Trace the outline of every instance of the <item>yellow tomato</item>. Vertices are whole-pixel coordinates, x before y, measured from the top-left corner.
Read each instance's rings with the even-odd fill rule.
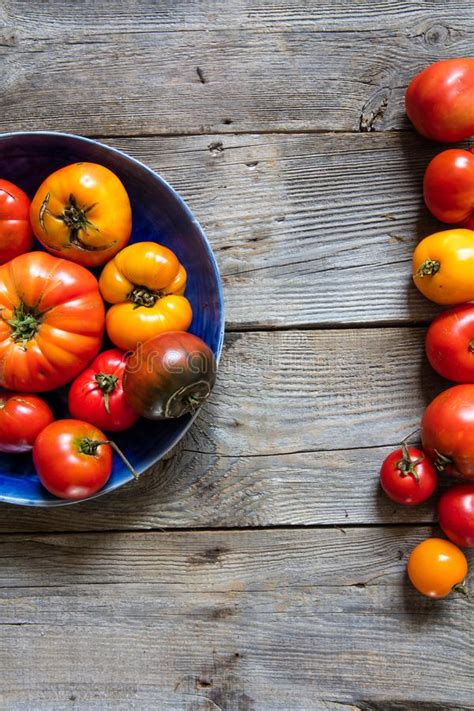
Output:
[[[451,229],[430,235],[421,241],[416,248],[413,257],[413,279],[418,289],[428,298],[436,303],[444,305],[454,305],[474,300],[474,231],[466,229]]]
[[[449,541],[437,538],[429,538],[417,545],[410,554],[407,569],[408,575],[415,588],[424,595],[433,598],[444,598],[454,589],[462,584],[466,577],[468,568],[465,555],[458,547]]]
[[[165,331],[185,331],[190,327],[192,319],[192,310],[188,300],[183,295],[186,285],[186,272],[172,251],[165,247],[152,242],[141,242],[129,246],[122,250],[104,267],[99,282],[100,289],[104,299],[112,305],[106,316],[107,333],[114,344],[125,350],[132,350],[139,344]]]
[[[43,182],[37,191],[31,204],[30,217],[33,230],[37,238],[49,252],[88,267],[101,265],[105,263],[125,245],[130,238],[132,225],[132,215],[129,197],[122,183],[114,173],[105,167],[97,164],[84,162],[69,165],[49,175]]]

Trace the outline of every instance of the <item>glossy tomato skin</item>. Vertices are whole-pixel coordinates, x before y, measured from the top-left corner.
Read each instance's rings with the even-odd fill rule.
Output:
[[[423,189],[425,202],[428,208],[435,217],[443,222],[462,225],[470,229],[474,229],[474,147],[468,150],[460,149],[451,149],[441,152],[431,160],[425,173]]]
[[[80,450],[85,440],[96,442],[103,442],[107,440],[103,432],[88,423],[72,419],[62,419],[54,422],[44,429],[36,439],[33,449],[33,460],[39,479],[48,491],[59,498],[77,500],[92,496],[106,484],[112,471],[112,448],[107,444],[101,444],[92,455]]]
[[[447,310],[438,315],[428,328],[425,345],[428,359],[434,370],[444,377],[455,382],[466,383],[474,383],[474,304],[463,304]]]
[[[186,332],[167,332],[159,335],[147,341],[133,352],[127,363],[123,380],[125,396],[134,409],[147,419],[162,419],[178,417],[195,411],[209,396],[215,381],[217,366],[211,349],[198,337]]]
[[[56,258],[44,252],[31,252],[15,258],[0,268],[0,386],[11,390],[25,392],[42,392],[60,387],[77,375],[94,357],[100,348],[104,326],[104,305],[99,292],[97,281],[89,271],[74,263]]]
[[[462,585],[466,577],[468,568],[465,555],[459,548],[449,541],[437,538],[429,538],[417,545],[410,554],[407,567],[408,576],[416,589],[425,596],[438,599],[446,597],[456,585]]]
[[[405,100],[407,114],[419,133],[428,138],[443,142],[453,142],[462,140],[474,134],[474,65],[474,58],[456,58],[437,62],[427,67],[412,79],[407,89]]]
[[[33,234],[29,219],[30,201],[26,193],[17,186],[6,180],[0,180],[0,265],[19,255],[29,251],[33,243]]]
[[[100,277],[99,284],[104,299],[112,305],[106,316],[106,326],[109,337],[115,345],[124,350],[132,350],[149,339],[163,332],[180,330],[185,331],[190,327],[192,320],[192,311],[190,303],[184,295],[187,277],[185,269],[171,250],[153,242],[140,242],[129,246],[119,252],[104,268]]]
[[[462,384],[449,388],[438,395],[426,408],[422,418],[421,431],[422,447],[438,469],[451,476],[468,479],[474,479],[474,384]]]
[[[126,355],[117,349],[113,349],[100,353],[87,369],[81,373],[72,384],[69,391],[68,404],[71,415],[75,418],[87,421],[99,428],[109,431],[120,431],[128,429],[137,422],[139,415],[129,404],[125,398],[123,390],[123,376],[126,365]]]
[[[461,228],[454,228],[433,234],[423,239],[417,246],[413,255],[413,275],[414,283],[424,296],[441,305],[455,305],[474,300],[474,280],[472,276],[474,272],[474,231]]]
[[[63,257],[88,267],[103,265],[126,244],[130,237],[132,226],[132,215],[129,197],[122,183],[114,173],[105,167],[94,163],[80,162],[63,167],[46,178],[38,189],[32,201],[30,210],[31,222],[35,235],[45,248],[57,257]]]
[[[381,486],[388,497],[397,503],[410,506],[419,504],[427,500],[434,492],[437,482],[437,471],[421,449],[413,447],[405,447],[394,451],[387,456],[382,465],[380,473]]]
[[[21,453],[31,450],[38,435],[54,420],[54,416],[48,404],[36,395],[4,391],[0,393],[0,452],[11,453]]]
[[[474,483],[466,483],[453,486],[445,492],[441,496],[438,506],[439,523],[442,529],[451,541],[462,547],[474,548]]]

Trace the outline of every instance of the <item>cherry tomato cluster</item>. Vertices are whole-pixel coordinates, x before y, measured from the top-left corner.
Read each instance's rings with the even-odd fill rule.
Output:
[[[216,365],[212,351],[201,339],[188,333],[193,317],[191,305],[185,295],[187,272],[172,250],[151,240],[127,245],[132,233],[132,208],[126,189],[118,177],[106,167],[92,163],[75,163],[54,172],[41,183],[31,201],[21,188],[6,180],[0,180],[0,452],[13,454],[31,451],[38,478],[49,492],[65,499],[81,499],[96,493],[110,478],[114,450],[137,477],[132,465],[105,432],[118,432],[134,426],[141,416],[159,420],[194,412],[208,397],[215,381]],[[71,419],[56,419],[49,404],[37,395],[69,385],[67,400]],[[104,332],[115,347],[102,351]],[[32,250],[35,237],[46,251]],[[103,267],[99,279],[88,268]]]
[[[426,170],[423,187],[426,205],[435,217],[456,227],[427,236],[417,246],[413,255],[413,279],[419,290],[435,303],[451,307],[439,314],[428,328],[426,339],[426,353],[431,366],[441,375],[457,384],[438,395],[426,408],[421,421],[421,448],[410,447],[403,441],[401,448],[388,456],[381,467],[381,487],[389,497],[400,504],[415,505],[427,500],[434,492],[439,472],[466,481],[452,486],[442,494],[438,503],[439,525],[449,540],[430,538],[420,543],[411,553],[408,563],[408,575],[414,586],[424,595],[435,598],[445,597],[453,590],[466,591],[463,585],[467,572],[467,559],[458,546],[474,548],[474,303],[474,255],[474,149],[453,148],[442,152],[431,161]],[[474,134],[474,58],[446,60],[430,65],[413,78],[406,91],[406,111],[416,129],[428,138],[444,142],[463,140]]]

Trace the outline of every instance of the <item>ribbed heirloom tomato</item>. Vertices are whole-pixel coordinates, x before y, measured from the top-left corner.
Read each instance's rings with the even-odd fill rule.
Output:
[[[30,250],[33,242],[33,235],[29,218],[30,201],[27,195],[20,188],[6,180],[0,180],[0,265],[19,255]]]
[[[47,391],[60,387],[77,375],[97,353],[100,347],[104,324],[104,307],[95,277],[83,267],[68,261],[56,258],[44,252],[31,252],[17,257],[0,268],[0,386],[12,390],[31,392]]]
[[[53,173],[47,177],[38,189],[31,203],[31,223],[35,234],[45,248],[56,256],[61,256],[85,266],[96,266],[104,264],[126,244],[130,237],[132,225],[132,215],[129,197],[122,183],[114,173],[105,167],[94,163],[81,162],[69,165]]]
[[[106,317],[107,333],[114,344],[125,351],[134,349],[137,345],[165,331],[186,331],[192,323],[192,310],[189,302],[183,294],[186,286],[186,271],[173,252],[167,248],[152,242],[140,242],[127,247],[117,254],[103,269],[99,282],[101,292],[105,300],[113,305],[108,311]]]

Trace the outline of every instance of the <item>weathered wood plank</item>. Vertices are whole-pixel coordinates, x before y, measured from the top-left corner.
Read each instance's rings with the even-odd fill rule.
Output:
[[[141,481],[103,499],[60,510],[40,511],[1,506],[0,531],[42,530],[80,530],[170,527],[227,527],[361,523],[425,522],[433,519],[433,502],[419,509],[397,507],[380,494],[378,487],[378,467],[389,449],[380,445],[394,445],[416,428],[424,406],[443,385],[423,360],[423,329],[400,329],[304,332],[267,332],[227,336],[221,371],[215,391],[181,447],[172,458],[145,475]]]
[[[474,22],[470,2],[463,0],[442,3],[404,3],[400,11],[384,2],[338,3],[336,10],[332,3],[315,4],[238,2],[229,11],[223,1],[168,3],[158,10],[154,1],[123,3],[116,15],[109,2],[76,3],[72,13],[67,0],[55,0],[35,7],[25,1],[2,5],[0,55],[3,65],[0,102],[2,130],[42,128],[63,129],[91,134],[105,133],[125,135],[227,131],[312,130],[339,130],[352,131],[409,127],[403,111],[403,93],[409,78],[427,64],[443,57],[470,55]]]
[[[441,226],[430,217],[420,194],[424,169],[438,148],[417,137],[404,134],[362,134],[353,136],[313,135],[229,136],[129,139],[109,141],[162,173],[186,198],[211,239],[223,275],[228,327],[238,329],[265,326],[340,324],[427,320],[435,313],[435,306],[422,297],[411,284],[411,252],[418,240]]]
[[[430,709],[472,708],[472,600],[454,596],[437,604],[421,598],[409,585],[404,574],[407,552],[430,531],[396,528],[380,534],[380,530],[243,532],[10,537],[0,538],[1,582],[0,624],[2,672],[0,688],[8,708],[151,708],[271,710],[326,709],[337,703],[362,709],[423,708],[420,703],[431,702]]]

